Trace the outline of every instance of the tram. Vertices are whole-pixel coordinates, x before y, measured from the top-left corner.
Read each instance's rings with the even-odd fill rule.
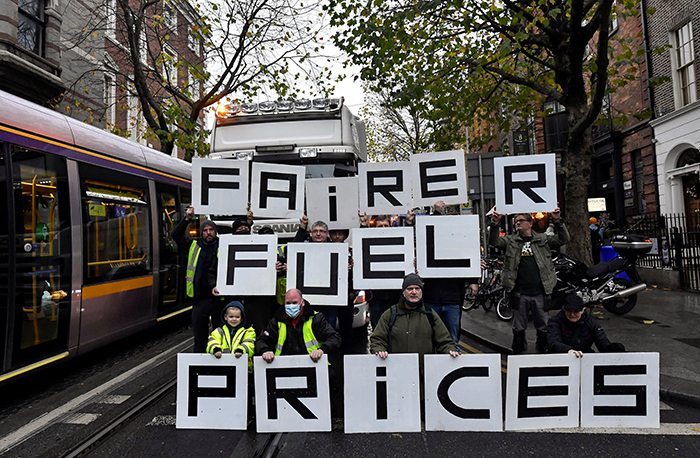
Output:
[[[184,291],[186,253],[177,247],[169,235],[191,201],[191,168],[190,164],[0,91],[0,208],[4,209],[0,221],[0,383],[37,368],[76,356],[132,334],[190,310]]]

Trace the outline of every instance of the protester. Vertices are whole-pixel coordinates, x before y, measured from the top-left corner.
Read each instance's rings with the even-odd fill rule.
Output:
[[[221,319],[221,301],[215,297],[207,280],[209,270],[212,266],[216,266],[218,258],[219,239],[215,223],[209,220],[203,221],[200,226],[200,239],[194,240],[185,235],[186,228],[195,216],[195,209],[191,205],[186,211],[185,216],[172,231],[171,236],[180,249],[189,248],[186,275],[186,295],[194,299],[194,303],[192,311],[192,325],[194,337],[194,343],[193,352],[205,354],[209,332],[209,324],[210,318],[214,328],[222,327],[223,323]]]
[[[601,259],[601,249],[603,241],[603,235],[602,231],[597,224],[597,220],[594,216],[589,219],[589,226],[591,239],[592,253],[593,261],[594,265],[600,263]]]
[[[333,354],[341,345],[340,335],[329,325],[322,313],[315,312],[309,303],[303,299],[301,292],[297,289],[290,289],[285,296],[285,306],[277,311],[262,334],[258,338],[256,345],[256,352],[268,363],[272,362],[275,356],[284,355],[302,355],[308,353],[313,361],[317,362],[323,354]]]
[[[585,353],[595,352],[591,346],[595,343],[597,349],[601,352],[625,352],[624,344],[610,342],[600,324],[595,321],[584,306],[583,300],[575,294],[571,294],[566,297],[561,311],[549,320],[547,328],[547,334],[549,349],[549,353],[570,353],[580,357]]]
[[[217,359],[221,357],[223,353],[233,353],[237,359],[245,354],[248,359],[249,365],[249,370],[252,370],[252,357],[254,354],[254,348],[256,336],[254,329],[251,327],[246,327],[246,318],[243,306],[239,301],[233,301],[224,307],[222,314],[222,319],[225,323],[222,327],[218,327],[211,334],[207,346],[207,353],[213,354]]]
[[[476,295],[478,290],[478,278],[473,278],[469,279],[465,278],[448,277],[446,278],[428,278],[424,280],[423,297],[426,308],[435,311],[440,317],[447,328],[455,344],[457,351],[460,351],[459,342],[459,336],[461,328],[461,305],[465,296],[467,282],[473,295]],[[445,204],[441,199],[434,203],[432,215],[444,215]]]
[[[382,314],[377,326],[370,338],[370,352],[384,359],[391,353],[418,353],[422,368],[423,354],[449,354],[455,357],[460,353],[455,350],[454,343],[447,329],[435,311],[426,310],[422,300],[423,282],[419,275],[411,273],[404,277],[402,288],[403,293],[397,304],[393,306]]]
[[[526,331],[529,313],[531,310],[537,334],[536,348],[538,353],[545,353],[547,349],[547,338],[546,331],[548,315],[544,309],[546,296],[551,294],[557,281],[552,261],[551,250],[559,247],[571,240],[558,208],[548,216],[556,229],[555,234],[551,235],[537,233],[532,231],[532,216],[527,213],[515,214],[516,234],[499,236],[499,223],[503,216],[494,210],[489,230],[489,244],[505,252],[505,257],[501,279],[503,286],[509,293],[510,306],[513,311],[513,337],[512,348],[514,355],[527,351]]]

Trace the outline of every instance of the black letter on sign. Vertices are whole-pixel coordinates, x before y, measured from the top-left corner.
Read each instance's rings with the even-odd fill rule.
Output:
[[[300,400],[300,398],[315,398],[318,396],[317,391],[317,381],[315,368],[286,368],[266,369],[266,375],[268,410],[268,419],[273,420],[278,419],[278,412],[277,399],[285,399],[304,419],[318,419]],[[289,378],[291,377],[302,377],[306,378],[306,388],[277,388],[276,382],[278,378]]]
[[[458,195],[459,193],[458,188],[450,188],[431,191],[427,190],[430,183],[447,182],[457,182],[457,174],[454,173],[448,174],[427,176],[427,170],[431,168],[454,167],[456,166],[456,160],[452,159],[448,159],[446,160],[442,160],[430,162],[421,162],[419,165],[421,196],[423,198],[433,198],[437,197]]]
[[[329,186],[329,221],[337,221],[337,196],[331,194],[336,193],[336,186]]]
[[[188,416],[197,416],[198,398],[236,398],[236,366],[200,366],[190,365],[188,377]],[[226,386],[223,388],[199,388],[198,381],[199,376],[226,376]]]
[[[305,253],[301,252],[297,252],[297,288],[304,294],[335,296],[338,296],[338,277],[339,253],[330,253],[331,257],[330,276],[330,287],[316,287],[306,286],[304,277],[305,269]]]
[[[533,191],[533,188],[542,188],[546,186],[545,164],[528,164],[530,165],[504,166],[504,175],[506,199],[506,204],[513,204],[513,190],[518,189],[531,199],[534,203],[544,203],[545,201],[542,197]],[[513,182],[513,173],[532,172],[537,172],[537,180],[531,181],[523,181]]]
[[[227,271],[226,281],[226,285],[234,285],[234,274],[236,268],[248,268],[252,267],[257,268],[267,268],[267,260],[265,259],[256,260],[246,259],[244,260],[236,259],[236,252],[267,252],[269,246],[265,245],[230,245],[229,247]]]
[[[362,249],[363,255],[362,260],[363,278],[368,279],[380,279],[403,278],[405,274],[404,270],[396,271],[373,271],[370,264],[374,263],[404,262],[406,256],[402,253],[390,254],[370,255],[371,246],[384,246],[391,245],[404,246],[404,239],[400,237],[387,237],[385,238],[373,238],[375,239],[366,238],[362,239]]]
[[[261,174],[261,180],[259,202],[259,208],[267,208],[267,201],[268,197],[279,198],[284,198],[288,199],[288,210],[296,210],[296,200],[297,178],[295,174],[268,172],[263,171]],[[269,180],[275,180],[288,181],[289,185],[289,191],[269,190]]]
[[[565,366],[561,367],[541,367],[521,368],[518,381],[518,397],[517,418],[524,418],[548,417],[559,416],[566,416],[569,409],[565,406],[532,408],[528,407],[528,397],[533,396],[563,396],[568,394],[569,389],[568,385],[532,387],[528,386],[529,378],[534,377],[544,377],[567,376],[569,373],[569,367]]]
[[[619,366],[611,365],[613,366],[594,366],[594,395],[634,395],[637,403],[633,406],[594,406],[594,416],[647,416],[646,393],[646,386],[613,386],[605,385],[604,377],[607,375],[641,375],[647,373],[645,365]]]
[[[215,175],[223,175],[240,176],[240,169],[220,168],[203,167],[201,170],[201,205],[209,205],[209,190],[213,188],[216,189],[240,189],[240,183],[236,181],[220,181],[210,182],[210,176]]]
[[[368,187],[367,191],[368,197],[368,207],[375,207],[375,193],[379,193],[390,203],[394,206],[399,206],[403,205],[390,193],[393,191],[403,192],[403,175],[401,170],[387,170],[383,171],[367,171],[367,183]],[[395,184],[391,185],[375,185],[376,178],[395,178]]]
[[[388,402],[387,385],[387,381],[376,381],[376,408],[377,420],[384,420],[388,419]],[[387,367],[376,367],[376,377],[387,377]]]
[[[427,261],[427,267],[440,267],[451,268],[470,267],[470,259],[456,259],[436,260],[435,255],[435,226],[427,225],[426,227]]]
[[[448,394],[449,389],[454,382],[461,378],[468,377],[489,377],[489,367],[462,367],[451,372],[443,378],[438,387],[437,393],[439,402],[443,405],[445,409],[453,415],[460,418],[467,419],[490,419],[490,409],[467,409],[460,407],[453,403]]]

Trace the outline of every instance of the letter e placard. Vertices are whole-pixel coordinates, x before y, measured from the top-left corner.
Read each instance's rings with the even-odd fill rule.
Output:
[[[413,229],[409,227],[399,228],[353,228],[351,231],[353,243],[353,256],[354,260],[353,273],[353,284],[355,288],[366,289],[401,289],[403,278],[406,274],[414,271],[413,260],[414,256],[413,243]]]

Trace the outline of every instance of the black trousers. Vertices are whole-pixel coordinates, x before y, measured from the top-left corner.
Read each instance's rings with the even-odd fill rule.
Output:
[[[210,334],[209,323],[210,319],[214,329],[223,326],[221,319],[221,313],[224,303],[219,298],[211,297],[205,298],[196,298],[192,312],[192,325],[194,337],[194,342],[193,353],[205,353],[208,340]]]

